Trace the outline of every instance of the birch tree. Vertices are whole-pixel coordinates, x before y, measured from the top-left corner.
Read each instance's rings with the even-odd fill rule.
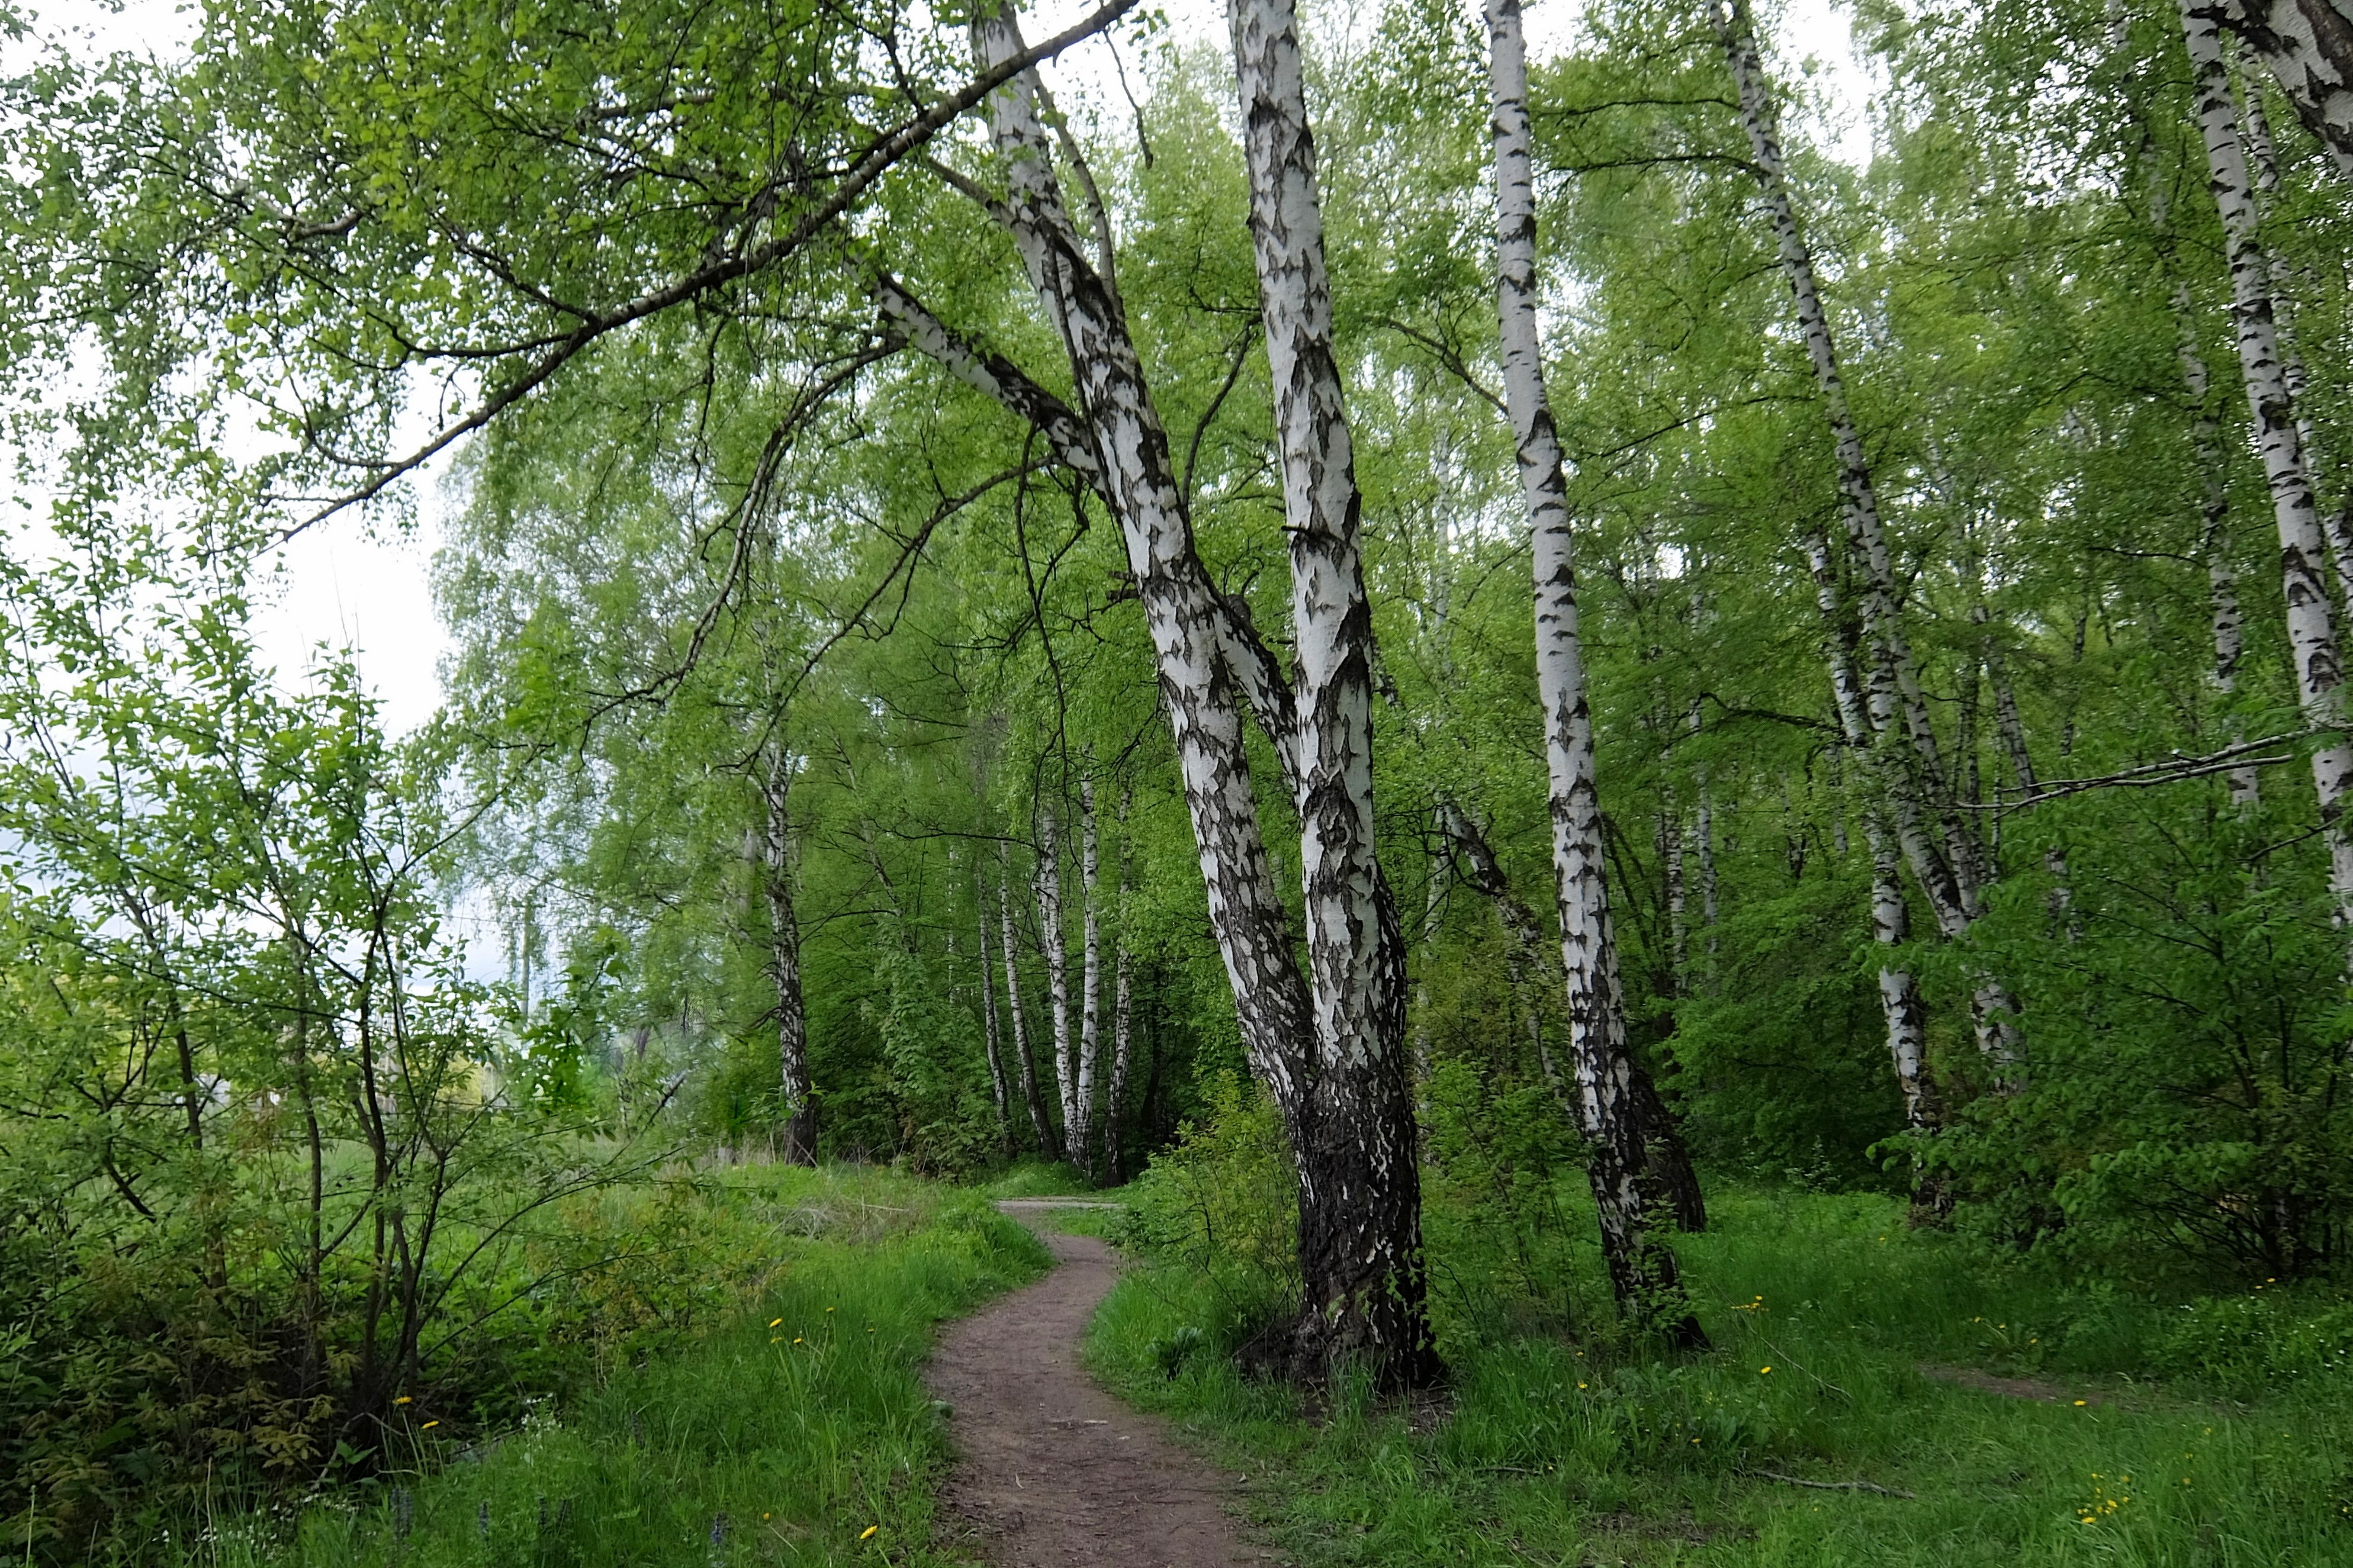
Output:
[[[1612,1285],[1622,1312],[1687,1344],[1705,1342],[1682,1290],[1675,1255],[1654,1237],[1644,1189],[1647,1163],[1609,905],[1591,711],[1587,697],[1564,463],[1546,392],[1536,314],[1535,216],[1526,105],[1526,68],[1518,0],[1488,0],[1497,211],[1497,292],[1506,397],[1533,543],[1537,681],[1544,712],[1556,892],[1567,994],[1571,1058],[1584,1131],[1589,1141],[1588,1173]]]

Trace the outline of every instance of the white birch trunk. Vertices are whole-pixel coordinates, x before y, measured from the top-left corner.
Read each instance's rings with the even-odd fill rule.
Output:
[[[1292,575],[1304,918],[1315,1057],[1314,1113],[1302,1165],[1301,1256],[1309,1290],[1297,1355],[1320,1366],[1341,1355],[1372,1355],[1390,1381],[1419,1382],[1437,1367],[1425,1315],[1417,1152],[1406,1037],[1406,978],[1402,931],[1375,851],[1372,766],[1372,626],[1359,551],[1361,503],[1334,342],[1314,145],[1307,121],[1301,52],[1291,0],[1230,0],[1229,12],[1267,356],[1271,375]]]
[[[1074,1162],[1082,1158],[1082,1146],[1073,1141],[1082,1127],[1074,1095],[1075,1055],[1071,1026],[1068,959],[1062,914],[1062,898],[1058,820],[1051,803],[1042,804],[1038,816],[1038,848],[1033,894],[1038,910],[1039,941],[1047,973],[1050,1020],[1062,1155]]]
[[[1093,1114],[1101,1054],[1101,924],[1099,902],[1099,843],[1092,780],[1081,781],[1082,874],[1082,975],[1079,1041],[1071,1111],[1076,1130],[1067,1137],[1072,1162],[1092,1176],[1097,1173],[1099,1156]]]
[[[1008,1077],[1003,1063],[999,1021],[995,998],[989,952],[989,920],[985,886],[976,878],[975,886],[977,915],[977,953],[985,1028],[985,1048],[991,1081],[995,1115],[1003,1155],[1009,1160],[1014,1152]]]
[[[1006,864],[1004,845],[1000,842],[999,904],[1002,959],[1012,1034],[1020,1077],[1020,1085],[1039,1150],[1049,1160],[1057,1157],[1058,1142],[1042,1097],[1022,1000],[1017,957],[1016,928],[1012,912],[1012,880],[1009,865]]]
[[[2324,547],[2317,506],[2303,456],[2274,329],[2264,255],[2221,42],[2211,16],[2184,0],[2181,15],[2200,133],[2206,151],[2212,191],[2221,216],[2233,292],[2237,347],[2259,452],[2264,464],[2280,544],[2289,643],[2306,721],[2327,734],[2311,757],[2323,831],[2331,853],[2331,889],[2340,927],[2353,910],[2353,845],[2345,818],[2345,798],[2353,773],[2353,751],[2341,731],[2343,667],[2338,639],[2320,563]]]
[[[1535,226],[1524,37],[1518,0],[1488,0],[1493,143],[1497,190],[1497,294],[1506,396],[1533,542],[1536,662],[1546,735],[1553,850],[1573,1069],[1589,1145],[1588,1172],[1613,1289],[1621,1310],[1690,1344],[1705,1342],[1681,1289],[1676,1258],[1652,1234],[1643,1181],[1647,1163],[1609,903],[1591,713],[1585,684],[1564,463],[1545,388],[1536,310]]]
[[[1123,1124],[1131,1065],[1132,1028],[1132,961],[1128,922],[1130,900],[1134,889],[1132,841],[1128,832],[1131,793],[1123,788],[1116,815],[1120,834],[1118,901],[1114,913],[1114,969],[1113,1015],[1113,1052],[1103,1116],[1103,1140],[1107,1174],[1114,1185],[1125,1178]]]
[[[789,805],[791,766],[781,742],[772,751],[764,780],[763,884],[770,918],[770,973],[776,993],[780,1099],[785,1119],[783,1157],[788,1164],[813,1165],[817,1163],[818,1115],[807,1055],[807,1018],[801,982],[797,916],[794,909],[793,831]]]
[[[1935,810],[1942,769],[1923,690],[1896,614],[1893,571],[1869,461],[1852,416],[1836,346],[1788,186],[1771,101],[1746,6],[1736,0],[1711,0],[1710,15],[1735,83],[1759,187],[1772,216],[1781,268],[1791,290],[1801,334],[1834,441],[1845,530],[1863,580],[1858,602],[1871,654],[1863,696],[1873,737],[1885,740],[1862,750],[1874,759],[1893,804],[1898,839],[1945,936],[1958,938],[1975,919],[1977,876],[1957,815]],[[1812,563],[1819,582],[1823,563]]]

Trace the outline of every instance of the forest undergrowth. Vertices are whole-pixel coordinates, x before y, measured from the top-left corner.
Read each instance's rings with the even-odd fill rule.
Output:
[[[836,1165],[818,1172],[762,1163],[712,1173],[691,1214],[673,1215],[686,1247],[643,1280],[649,1308],[680,1312],[714,1289],[734,1298],[687,1332],[527,1394],[519,1424],[401,1433],[395,1459],[365,1483],[204,1524],[174,1543],[166,1531],[147,1560],[191,1568],[592,1568],[610,1564],[933,1563],[933,1491],[949,1454],[944,1422],[919,1380],[936,1322],[1037,1273],[1048,1261],[1042,1247],[970,1192],[871,1168]],[[621,1189],[605,1201],[627,1208],[646,1195]]]
[[[2219,1294],[2138,1291],[1989,1258],[1982,1241],[1913,1227],[1894,1196],[1725,1182],[1712,1190],[1710,1229],[1677,1239],[1692,1297],[1715,1349],[1675,1356],[1625,1336],[1609,1310],[1584,1184],[1571,1169],[1552,1173],[1541,1201],[1560,1214],[1558,1295],[1541,1301],[1515,1283],[1525,1242],[1504,1207],[1466,1202],[1434,1168],[1431,1261],[1448,1380],[1435,1394],[1399,1401],[1347,1382],[1319,1396],[1242,1374],[1235,1360],[1286,1287],[1249,1264],[1250,1219],[1235,1205],[1202,1211],[1203,1172],[1257,1142],[1246,1130],[1207,1132],[1138,1184],[1133,1216],[1067,1215],[1060,1222],[1114,1236],[1144,1256],[1104,1305],[1085,1348],[1090,1366],[1127,1400],[1163,1413],[1247,1480],[1248,1508],[1300,1563],[1936,1564],[2274,1564],[2353,1562],[2353,1304],[2336,1292],[2264,1286]]]
[[[1229,1302],[1208,1276],[1172,1262],[1130,1273],[1105,1305],[1088,1344],[1089,1364],[1126,1399],[1166,1415],[1248,1477],[1249,1508],[1301,1563],[1985,1564],[2001,1563],[2267,1564],[2353,1561],[2353,1383],[2345,1366],[2353,1317],[2238,1299],[2169,1309],[2018,1276],[1981,1278],[1950,1239],[1906,1230],[1897,1199],[1751,1189],[1714,1195],[1715,1228],[1680,1242],[1713,1353],[1672,1359],[1622,1346],[1598,1322],[1497,1334],[1461,1325],[1443,1345],[1452,1375],[1435,1400],[1400,1403],[1345,1386],[1325,1405],[1243,1375],[1221,1354]],[[2312,1357],[2266,1382],[2264,1358],[2303,1339]],[[1947,1380],[1963,1371],[2014,1381],[2012,1393]]]

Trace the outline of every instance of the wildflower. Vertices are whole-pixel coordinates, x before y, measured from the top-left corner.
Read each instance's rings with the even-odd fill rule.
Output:
[[[1580,1382],[1576,1385],[1581,1390],[1587,1389],[1588,1385],[1586,1383]]]
[[[797,1345],[805,1342],[801,1337],[795,1337],[792,1342]]]
[[[422,1429],[429,1429],[439,1425],[438,1419],[428,1421],[423,1424]]]
[[[2078,1407],[2087,1406],[2088,1401],[2084,1399],[2077,1399],[2073,1401],[2073,1405]]]
[[[768,1326],[771,1330],[780,1326],[782,1320],[780,1317],[772,1321]]]
[[[872,1538],[879,1531],[879,1525],[873,1525],[867,1528],[860,1536],[860,1542]]]
[[[1759,1370],[1760,1374],[1769,1374],[1773,1369],[1770,1365],[1761,1366]]]

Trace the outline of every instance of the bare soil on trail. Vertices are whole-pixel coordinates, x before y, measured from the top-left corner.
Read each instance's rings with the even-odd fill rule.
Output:
[[[1221,1504],[1232,1494],[1232,1479],[1169,1441],[1163,1423],[1127,1408],[1094,1384],[1079,1363],[1079,1342],[1096,1308],[1117,1279],[1115,1255],[1102,1240],[1033,1227],[1059,1262],[1043,1279],[944,1328],[926,1376],[934,1395],[950,1405],[949,1427],[960,1457],[943,1497],[951,1542],[1003,1568],[1253,1568],[1277,1559],[1248,1542]],[[1021,1221],[1050,1208],[1117,1205],[1008,1199],[997,1206]]]

